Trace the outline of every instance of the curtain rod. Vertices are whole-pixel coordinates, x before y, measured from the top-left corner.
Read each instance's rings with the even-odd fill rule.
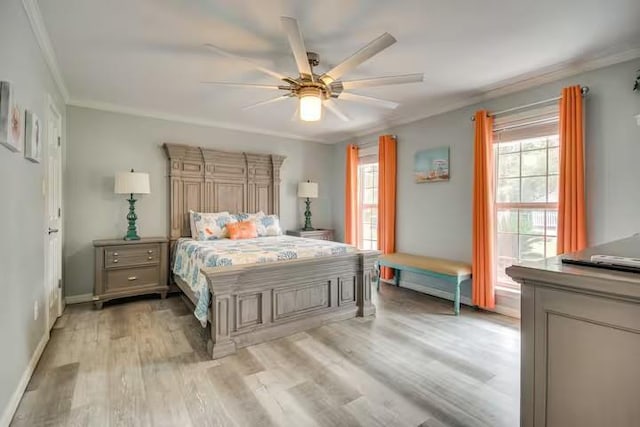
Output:
[[[378,141],[366,141],[368,142],[364,142],[353,144],[361,148],[367,148],[372,146],[376,146],[378,145]],[[395,139],[397,139],[397,135],[393,134],[394,135],[390,135]]]
[[[508,109],[489,114],[487,115],[492,116],[500,115],[511,112],[522,110],[560,100],[561,96],[556,97],[528,104],[521,106]],[[589,86],[581,86],[581,93],[584,98],[589,92]],[[475,116],[471,116],[471,121],[475,121]]]

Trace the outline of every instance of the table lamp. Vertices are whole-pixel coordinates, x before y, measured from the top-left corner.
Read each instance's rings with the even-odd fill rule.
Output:
[[[146,173],[135,172],[132,168],[130,172],[120,172],[115,175],[115,180],[114,193],[119,194],[129,194],[130,198],[128,199],[129,205],[129,211],[127,216],[128,224],[128,230],[123,240],[141,240],[137,233],[136,224],[137,216],[135,212],[135,203],[134,194],[150,194],[150,190],[149,175]]]
[[[310,198],[318,198],[318,184],[313,182],[308,181],[306,182],[302,182],[298,184],[298,197],[302,198],[306,198],[305,223],[304,228],[301,230],[305,231],[309,231],[314,230],[311,224],[311,216],[310,205],[311,203]]]

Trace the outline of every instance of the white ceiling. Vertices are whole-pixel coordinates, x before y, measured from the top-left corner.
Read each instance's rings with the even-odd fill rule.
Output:
[[[488,91],[566,66],[613,55],[626,59],[640,51],[640,0],[412,0],[402,1],[368,0],[277,1],[265,0],[40,0],[38,4],[72,105],[86,105],[230,127],[329,142],[333,142],[383,126],[425,116],[457,106]],[[387,30],[399,41],[346,76],[345,80],[424,71],[425,83],[353,91],[402,103],[395,112],[338,100],[340,107],[353,121],[344,123],[327,111],[321,122],[307,123],[292,119],[296,102],[292,100],[244,112],[240,107],[275,96],[272,92],[256,89],[210,87],[199,83],[204,80],[234,81],[250,83],[279,83],[256,71],[206,50],[201,44],[210,43],[287,74],[295,75],[296,65],[279,22],[282,15],[297,17],[308,49],[322,55],[318,70],[324,72]]]

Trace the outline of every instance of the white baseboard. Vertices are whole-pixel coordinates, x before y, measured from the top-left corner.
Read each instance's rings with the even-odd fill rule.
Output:
[[[65,299],[66,304],[77,304],[89,302],[93,301],[93,294],[89,293],[90,294],[82,294],[78,295],[66,296]]]
[[[492,310],[488,310],[490,311],[510,317],[516,318],[520,319],[521,317],[520,310],[502,305],[500,305],[496,304],[495,308]]]
[[[454,293],[421,285],[401,280],[400,285],[401,287],[411,289],[423,293],[445,299],[452,301],[454,300]],[[498,305],[492,310],[487,310],[510,317],[519,318],[521,317],[519,308],[510,307],[505,305]],[[468,297],[461,295],[460,301],[461,303],[469,306],[473,306],[472,300]],[[392,282],[385,280],[382,281],[385,282],[393,286]]]
[[[454,298],[454,293],[443,290],[437,289],[432,288],[427,286],[405,281],[401,279],[400,282],[400,287],[411,289],[416,291],[430,295],[449,300],[453,302]],[[461,303],[466,305],[473,306],[472,302],[470,298],[463,295],[461,295],[460,300]]]
[[[43,336],[37,346],[22,376],[18,385],[5,409],[4,410],[0,419],[0,427],[5,427],[9,425],[19,404],[21,399],[28,384],[41,356],[49,339],[48,330]]]

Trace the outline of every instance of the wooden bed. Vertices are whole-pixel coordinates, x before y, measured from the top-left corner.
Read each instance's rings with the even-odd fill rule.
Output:
[[[210,337],[208,347],[214,359],[234,353],[239,348],[295,333],[332,321],[375,314],[375,308],[371,302],[371,278],[378,255],[377,251],[358,251],[353,253],[326,257],[203,269],[211,295],[211,305],[209,309]],[[169,161],[170,238],[172,250],[179,237],[190,237],[189,210],[204,212],[228,211],[233,213],[262,211],[268,214],[279,214],[280,186],[280,168],[286,157],[277,155],[226,152],[184,145],[166,143],[164,147]],[[173,280],[192,304],[196,303],[195,296],[187,283],[171,274]]]

